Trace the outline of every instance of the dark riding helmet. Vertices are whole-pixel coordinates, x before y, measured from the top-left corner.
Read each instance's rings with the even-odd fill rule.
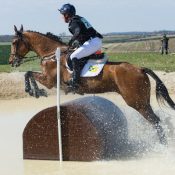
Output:
[[[60,8],[62,9],[57,9],[61,12],[60,13],[64,15],[67,14],[70,16],[74,16],[76,14],[76,10],[74,6],[70,4],[65,4]]]

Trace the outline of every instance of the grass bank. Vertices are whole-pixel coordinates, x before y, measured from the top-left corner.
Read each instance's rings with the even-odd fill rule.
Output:
[[[160,55],[160,53],[108,53],[110,61],[124,61],[128,62],[132,64],[134,64],[141,67],[145,67],[149,68],[153,70],[157,70],[169,72],[175,72],[175,55]]]
[[[137,65],[137,66],[150,68],[153,70],[157,70],[169,72],[175,72],[175,55],[161,55],[158,53],[107,53],[109,57],[109,60],[112,61],[120,62],[122,61]],[[25,72],[30,70],[33,71],[39,71],[40,69],[40,61],[38,58],[37,60],[35,59],[34,61],[30,61],[23,63],[20,67],[16,68],[13,68],[9,65],[0,65],[0,72],[11,72],[18,71]]]

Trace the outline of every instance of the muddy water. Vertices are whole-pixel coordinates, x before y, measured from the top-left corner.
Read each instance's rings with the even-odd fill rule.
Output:
[[[0,136],[1,140],[0,145],[0,175],[54,175],[58,174],[63,175],[67,174],[70,175],[78,175],[76,174],[91,175],[113,175],[117,174],[126,175],[166,175],[164,174],[175,175],[175,143],[174,139],[175,135],[174,131],[175,121],[175,112],[166,109],[164,112],[158,108],[157,104],[153,98],[152,103],[157,114],[162,118],[164,127],[169,140],[169,146],[166,148],[159,144],[156,133],[152,128],[137,112],[126,106],[126,105],[119,95],[117,97],[112,93],[106,93],[108,94],[99,95],[111,100],[120,107],[128,119],[129,138],[127,158],[126,156],[121,160],[101,161],[95,162],[64,162],[61,164],[57,161],[45,161],[23,160],[22,147],[22,133],[26,124],[34,114],[45,108],[56,105],[56,96],[50,96],[47,98],[42,98],[38,99],[28,98],[13,100],[6,100],[0,101]],[[66,96],[62,94],[61,97],[61,102],[64,102],[81,97],[73,95]]]

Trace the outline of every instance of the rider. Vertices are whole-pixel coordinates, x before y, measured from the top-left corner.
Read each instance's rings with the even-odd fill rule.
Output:
[[[78,88],[78,85],[80,77],[80,73],[79,60],[84,57],[86,57],[94,53],[98,50],[101,49],[102,43],[102,35],[95,30],[87,20],[83,17],[76,15],[76,10],[74,6],[68,3],[69,4],[65,4],[59,9],[58,9],[63,16],[65,22],[68,23],[69,27],[68,25],[69,30],[72,34],[73,35],[68,44],[70,47],[75,42],[73,41],[78,41],[81,46],[73,52],[70,56],[71,62],[72,60],[73,74],[72,78],[69,83],[71,87],[75,89]]]
[[[164,34],[162,39],[161,40],[162,45],[161,49],[161,53],[163,56],[164,52],[166,54],[168,54],[168,44],[169,38],[165,35],[167,34]]]

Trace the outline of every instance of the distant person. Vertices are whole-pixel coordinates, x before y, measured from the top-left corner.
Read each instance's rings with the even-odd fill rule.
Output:
[[[79,81],[80,77],[80,69],[79,62],[81,58],[89,56],[94,53],[102,47],[102,35],[96,31],[88,21],[83,17],[76,15],[76,10],[74,6],[70,4],[64,4],[59,10],[62,15],[65,22],[68,23],[68,28],[69,30],[72,34],[73,35],[70,41],[69,42],[69,46],[73,46],[71,45],[75,42],[73,41],[78,41],[80,45],[80,47],[73,52],[70,56],[71,62],[72,60],[73,74],[71,81],[70,79],[69,85],[74,89],[78,88]]]
[[[162,43],[161,50],[161,54],[163,55],[164,54],[168,54],[168,44],[169,38],[165,35],[167,34],[164,34],[162,39],[161,40],[161,45]]]

